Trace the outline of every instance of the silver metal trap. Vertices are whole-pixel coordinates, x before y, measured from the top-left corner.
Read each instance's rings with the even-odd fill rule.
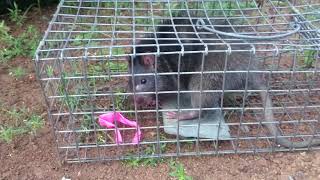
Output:
[[[186,34],[195,32],[176,33],[176,31],[166,33],[174,33],[180,49],[169,53],[177,54],[181,57],[187,54],[198,53],[205,55],[214,52],[224,52],[226,58],[232,54],[247,51],[251,54],[248,58],[253,61],[260,61],[264,66],[255,72],[265,74],[268,84],[266,89],[272,100],[272,110],[277,123],[282,128],[282,135],[295,142],[308,137],[319,138],[320,104],[319,52],[320,46],[320,0],[198,0],[188,1],[150,0],[132,1],[120,0],[116,1],[98,0],[61,0],[36,53],[35,61],[37,73],[48,108],[49,117],[61,160],[69,162],[85,162],[107,160],[137,158],[238,153],[249,153],[319,149],[319,146],[300,148],[285,148],[277,145],[264,125],[266,121],[263,115],[264,109],[256,90],[243,89],[233,90],[217,89],[216,91],[236,94],[236,100],[229,102],[225,96],[221,96],[221,104],[218,109],[222,111],[223,118],[212,124],[218,130],[222,123],[229,131],[229,135],[222,137],[219,131],[217,136],[204,138],[200,136],[188,138],[165,133],[173,127],[163,122],[163,113],[170,109],[159,106],[141,109],[127,100],[136,94],[126,90],[129,76],[127,59],[147,54],[131,51],[134,47],[143,45],[138,43],[148,34],[155,34],[157,29],[162,26],[161,22],[166,21],[172,22],[183,12],[178,18],[185,19],[197,19],[196,23],[191,24],[195,31],[202,30],[197,37],[203,49],[195,51],[188,47],[191,40]],[[137,121],[143,134],[142,141],[135,145],[130,142],[136,129],[115,124],[123,135],[124,143],[118,145],[114,140],[114,129],[107,129],[98,125],[98,115],[114,111],[121,112],[124,116]],[[219,22],[223,22],[231,31],[225,32],[219,30]],[[158,51],[150,53],[159,56],[166,53],[160,51],[161,44],[154,44]],[[232,73],[227,67],[222,71],[213,71],[205,73]],[[214,33],[218,35],[216,39],[206,39],[202,37]],[[212,51],[209,47],[219,46],[224,48]],[[181,90],[169,93],[183,94],[188,92]],[[184,123],[179,123],[173,128],[179,127],[184,127]],[[251,48],[238,49],[241,44]],[[182,111],[183,107],[178,107],[172,110]],[[193,125],[200,125],[199,117]],[[197,134],[201,134],[199,128],[195,127]],[[158,95],[165,92],[149,92]],[[173,74],[181,74],[186,72],[173,72]],[[172,27],[179,28],[176,24],[172,23]],[[207,108],[208,111],[217,109]],[[201,72],[187,72],[192,74]]]

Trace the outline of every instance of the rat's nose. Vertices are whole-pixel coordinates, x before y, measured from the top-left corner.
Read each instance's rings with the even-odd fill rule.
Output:
[[[144,98],[140,96],[136,96],[138,97],[135,97],[135,100],[137,104],[142,104],[144,102]]]

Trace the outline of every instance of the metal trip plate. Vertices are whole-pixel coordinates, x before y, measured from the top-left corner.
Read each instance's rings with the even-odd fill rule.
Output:
[[[224,118],[221,113],[208,113],[204,116],[200,118],[197,118],[193,120],[189,120],[179,121],[175,119],[170,119],[167,117],[165,112],[162,113],[165,134],[166,133],[174,135],[179,135],[185,137],[193,137],[206,138],[224,140],[230,139],[230,134],[228,125],[225,122]],[[162,109],[177,109],[177,99],[172,100],[163,102],[162,105]],[[181,108],[186,108],[185,102],[183,103]],[[200,120],[200,125],[199,123]],[[178,128],[179,125],[179,130]]]

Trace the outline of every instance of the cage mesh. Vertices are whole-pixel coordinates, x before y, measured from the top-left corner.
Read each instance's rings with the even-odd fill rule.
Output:
[[[226,123],[230,129],[230,138],[225,140],[202,138],[187,138],[166,134],[162,120],[162,112],[169,111],[158,106],[141,109],[127,100],[135,94],[127,91],[128,78],[133,75],[128,72],[127,58],[150,54],[160,56],[167,53],[160,51],[161,46],[169,46],[157,43],[160,39],[156,39],[156,52],[136,52],[131,50],[138,46],[147,46],[138,42],[148,39],[148,35],[154,35],[159,27],[163,26],[162,21],[170,21],[175,30],[165,33],[174,34],[181,49],[169,52],[181,56],[194,53],[204,54],[224,51],[226,55],[246,51],[251,53],[251,60],[262,62],[264,66],[255,72],[266,74],[268,81],[267,91],[272,99],[275,120],[280,125],[283,135],[293,141],[298,141],[302,138],[319,136],[320,81],[319,77],[320,19],[320,0],[232,0],[156,1],[146,0],[132,1],[120,0],[116,1],[98,0],[61,0],[37,51],[35,60],[37,73],[47,103],[49,116],[61,160],[69,162],[81,162],[121,159],[175,156],[239,153],[248,153],[318,149],[318,146],[301,148],[284,148],[274,143],[274,138],[263,125],[265,121],[263,116],[264,110],[263,105],[257,94],[257,90],[242,89],[236,90],[220,90],[224,92],[238,93],[235,102],[229,102],[225,97],[221,106]],[[124,143],[118,145],[114,140],[114,129],[105,129],[97,123],[98,116],[104,113],[113,111],[122,112],[125,116],[137,121],[143,134],[143,140],[137,145],[132,144],[131,140],[136,129],[116,125],[123,135]],[[194,29],[204,29],[195,37],[186,36],[195,32],[184,32],[182,36],[176,29],[185,25],[172,23],[176,19],[198,19],[197,23],[191,24]],[[203,46],[201,50],[193,50],[188,47],[193,39],[200,40],[194,45]],[[216,31],[221,26],[229,27],[229,32]],[[202,38],[216,32],[216,38]],[[244,44],[249,48],[239,49],[233,48]],[[223,48],[207,49],[208,46],[215,46]],[[206,72],[209,73],[227,73],[227,69],[223,72]],[[185,93],[181,90],[173,93]],[[177,17],[182,11],[184,15]],[[219,26],[220,21],[225,22]],[[201,108],[209,110],[214,108]],[[158,94],[162,92],[152,92]]]

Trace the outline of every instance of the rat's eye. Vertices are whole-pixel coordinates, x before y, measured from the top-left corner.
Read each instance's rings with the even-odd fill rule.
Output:
[[[147,82],[146,79],[141,79],[141,84],[145,84]]]

